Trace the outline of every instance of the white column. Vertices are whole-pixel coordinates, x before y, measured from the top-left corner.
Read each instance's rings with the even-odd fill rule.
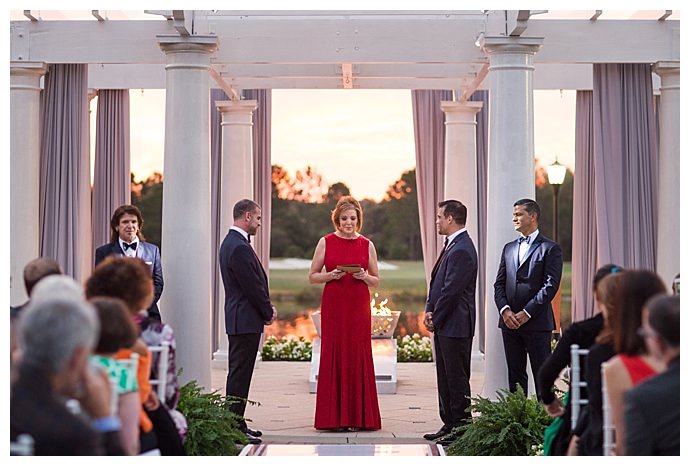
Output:
[[[476,140],[476,115],[481,109],[484,103],[471,101],[463,102],[441,101],[441,108],[445,114],[445,155],[444,186],[444,199],[457,199],[467,207],[467,230],[477,249],[479,249],[479,242],[484,240],[478,236],[478,200]],[[473,341],[473,356],[480,359],[479,346],[479,339],[475,337]],[[478,277],[482,281],[485,277]]]
[[[658,201],[657,272],[669,289],[676,274],[680,272],[680,220],[681,216],[680,207],[680,62],[657,62],[652,69],[661,77],[661,94],[659,110],[659,121],[660,131]]]
[[[217,36],[197,36],[157,35],[158,42],[166,57],[166,97],[163,204],[162,211],[162,259],[165,284],[161,306],[163,319],[175,329],[178,367],[183,369],[182,378],[185,382],[194,379],[207,390],[211,388],[211,267],[211,244],[209,116],[209,56],[217,47]]]
[[[23,269],[25,264],[39,256],[39,191],[40,167],[40,80],[47,70],[47,64],[40,62],[20,62],[12,61],[10,65],[10,185],[10,236],[12,243],[10,249],[10,305],[20,305],[28,299],[23,280]]]
[[[489,147],[487,177],[487,220],[486,299],[485,378],[483,396],[495,399],[495,391],[500,388],[508,388],[507,369],[504,352],[501,331],[498,327],[499,314],[494,301],[493,288],[500,261],[501,252],[505,243],[515,239],[516,235],[512,223],[513,204],[518,198],[535,198],[533,91],[533,57],[543,42],[542,38],[522,38],[486,37],[482,47],[489,57],[490,98],[489,103]]]
[[[233,223],[232,210],[235,203],[244,198],[253,199],[253,182],[254,178],[252,133],[253,119],[253,112],[257,107],[257,101],[253,100],[245,101],[217,101],[216,105],[221,115],[221,168],[220,191],[220,232],[219,241],[222,242]],[[219,326],[216,330],[219,338],[219,347],[213,356],[213,368],[227,369],[228,342],[225,330],[224,309],[224,288],[222,284],[218,288],[219,317]]]

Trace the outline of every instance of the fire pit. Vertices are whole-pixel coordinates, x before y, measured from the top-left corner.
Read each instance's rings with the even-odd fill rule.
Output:
[[[371,337],[374,339],[388,339],[393,337],[393,333],[397,325],[401,311],[391,311],[386,305],[389,300],[385,299],[376,306],[375,299],[371,300]],[[319,310],[311,314],[318,336],[321,338],[321,314]]]

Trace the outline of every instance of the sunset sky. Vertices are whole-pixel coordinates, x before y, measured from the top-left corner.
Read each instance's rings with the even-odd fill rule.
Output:
[[[291,175],[309,164],[320,173],[329,185],[340,180],[350,187],[352,194],[359,198],[381,199],[389,185],[396,181],[402,172],[415,167],[415,155],[411,97],[410,90],[273,90],[272,139],[272,163],[282,165]],[[163,172],[163,156],[165,92],[161,90],[143,90],[134,89],[130,91],[131,107],[131,168],[137,180],[145,179],[155,171]],[[551,164],[557,155],[560,162],[572,168],[574,159],[574,91],[535,91],[535,156],[544,164]],[[92,104],[92,128],[95,128],[95,100]]]

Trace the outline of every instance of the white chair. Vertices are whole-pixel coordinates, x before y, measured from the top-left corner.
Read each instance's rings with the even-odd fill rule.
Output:
[[[571,430],[575,430],[578,420],[581,406],[588,404],[588,400],[581,397],[581,388],[586,388],[587,382],[582,380],[581,365],[581,357],[585,356],[589,353],[589,349],[580,349],[579,345],[574,344],[570,346],[571,352],[570,400],[571,408]]]
[[[164,402],[166,398],[167,377],[170,346],[170,342],[162,342],[161,345],[155,346],[149,346],[149,350],[153,353],[160,353],[157,366],[157,378],[151,378],[150,383],[156,387],[156,393],[160,401]]]
[[[21,434],[17,436],[16,442],[10,442],[10,456],[34,456],[34,440],[31,435],[27,434]]]
[[[605,375],[605,368],[609,365],[605,361],[601,366],[602,392],[602,410],[603,420],[602,424],[603,436],[603,456],[610,456],[614,454],[615,450],[615,431],[612,418],[610,404],[607,392],[607,385]]]

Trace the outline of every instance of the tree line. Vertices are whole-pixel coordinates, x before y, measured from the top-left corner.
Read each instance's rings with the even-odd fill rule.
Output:
[[[351,194],[349,188],[343,181],[328,184],[316,170],[309,166],[291,176],[281,165],[272,165],[271,257],[290,257],[310,259],[319,238],[333,231],[331,212],[340,196]],[[360,200],[364,215],[362,233],[375,243],[380,260],[422,260],[422,254],[415,169],[402,173],[399,179],[387,188],[384,198],[379,202],[369,199]],[[140,208],[145,221],[144,232],[148,241],[160,246],[161,240],[162,190],[163,176],[159,173],[155,173],[147,179],[136,183],[132,175],[132,203]],[[571,259],[573,174],[568,170],[565,180],[559,191],[559,242],[563,249],[565,261]],[[553,239],[552,223],[553,215],[553,188],[546,182],[545,169],[538,165],[536,169],[536,200],[540,204],[542,212],[539,224],[540,232]],[[507,212],[506,221],[511,222],[511,213]]]

